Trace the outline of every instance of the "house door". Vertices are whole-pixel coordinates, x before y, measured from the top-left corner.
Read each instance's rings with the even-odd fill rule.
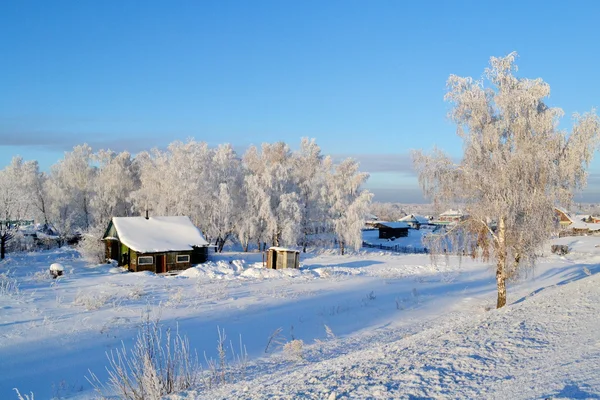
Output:
[[[120,246],[119,242],[115,241],[110,241],[108,258],[118,261],[120,260],[120,254],[119,249],[120,251]]]
[[[278,268],[277,265],[278,260],[277,259],[277,252],[275,251],[271,251],[272,255],[272,269],[276,269]]]
[[[165,263],[165,255],[156,255],[156,273],[162,273],[166,272]]]

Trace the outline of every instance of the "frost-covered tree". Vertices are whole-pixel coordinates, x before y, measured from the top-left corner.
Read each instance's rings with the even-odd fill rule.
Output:
[[[405,216],[406,214],[403,209],[401,204],[395,203],[391,203],[373,202],[370,207],[370,213],[377,217],[381,221],[396,221]]]
[[[132,166],[132,161],[130,153],[126,152],[116,153],[110,150],[101,150],[96,153],[92,157],[98,166],[94,184],[95,188],[95,193],[91,200],[94,218],[94,225],[106,228],[112,217],[116,216],[118,217],[130,215],[132,206],[129,200],[130,193],[136,189],[137,181],[135,171]]]
[[[170,144],[166,150],[153,149],[149,152],[138,153],[133,164],[139,173],[140,188],[131,195],[137,213],[142,214],[149,209],[152,215],[188,215],[194,224],[204,230],[206,229],[206,223],[210,193],[208,181],[212,154],[206,143],[191,140],[186,143],[177,141]]]
[[[298,190],[298,205],[300,209],[300,220],[299,224],[300,236],[300,243],[305,253],[308,244],[310,235],[318,232],[320,228],[323,228],[326,212],[324,205],[324,193],[326,181],[326,172],[320,147],[316,143],[314,139],[302,138],[301,143],[300,150],[294,154],[294,167],[293,172]]]
[[[245,201],[243,188],[244,178],[244,172],[241,160],[229,144],[219,146],[211,152],[210,166],[207,170],[206,208],[205,222],[206,226],[205,231],[208,237],[214,238],[218,253],[222,251],[225,244],[235,233],[237,227],[243,217],[242,211]]]
[[[359,172],[359,165],[355,160],[347,159],[334,167],[333,173],[329,176],[327,184],[327,196],[329,207],[330,218],[333,224],[333,228],[342,256],[348,246],[358,250],[362,245],[362,231],[373,194],[366,190],[362,190],[361,187],[369,177],[369,173]],[[326,160],[327,164],[331,161]]]
[[[48,175],[44,172],[40,171],[38,161],[31,161],[26,163],[25,167],[25,186],[26,184],[29,200],[33,208],[33,218],[38,221],[43,221],[47,226],[49,223],[49,198],[47,192],[47,187]]]
[[[495,261],[498,294],[497,308],[506,305],[506,280],[517,276],[524,267],[532,266],[542,245],[549,237],[554,228],[554,207],[559,204],[566,205],[570,202],[574,190],[582,188],[586,182],[586,170],[597,147],[600,122],[594,111],[583,115],[575,115],[572,131],[568,133],[557,126],[563,113],[561,109],[548,106],[544,100],[550,93],[550,86],[541,79],[516,78],[515,52],[501,58],[492,57],[482,80],[451,75],[447,82],[448,90],[445,99],[453,104],[450,116],[457,125],[457,133],[464,143],[463,159],[457,164],[440,150],[435,150],[431,155],[415,152],[414,161],[424,193],[437,203],[459,202],[465,205],[469,218],[443,235],[452,239],[453,250],[467,251],[474,257]]]
[[[64,158],[52,166],[48,186],[48,193],[51,204],[49,212],[53,226],[59,230],[59,234],[64,238],[77,230],[87,230],[93,223],[93,216],[91,202],[94,192],[94,183],[97,170],[93,165],[93,153],[90,145],[84,144],[74,147],[72,152],[66,152]]]
[[[297,190],[293,177],[293,171],[292,155],[288,145],[282,142],[270,144],[266,143],[262,145],[261,152],[254,146],[250,147],[245,154],[243,160],[248,172],[245,181],[245,189],[247,200],[247,205],[244,218],[249,218],[248,223],[253,222],[253,227],[244,228],[245,232],[252,232],[254,237],[258,244],[268,242],[274,245],[296,245],[299,234],[297,227],[300,219],[300,211],[297,205]]]
[[[133,161],[133,166],[134,170],[138,171],[139,188],[130,194],[130,200],[133,204],[134,208],[134,214],[138,214],[142,215],[147,210],[151,210],[154,215],[170,215],[169,212],[173,207],[170,200],[171,192],[171,181],[167,171],[168,161],[166,153],[153,148],[150,152],[144,151],[137,154]]]
[[[90,227],[87,231],[83,233],[80,241],[78,242],[76,247],[84,259],[91,264],[105,263],[105,245],[101,240],[106,229],[106,226],[97,224],[94,226]]]
[[[208,240],[216,242],[219,252],[227,240],[231,237],[240,218],[242,205],[243,170],[241,162],[229,144],[221,145],[214,149],[209,148],[207,143],[190,140],[185,143],[177,141],[170,144],[165,151],[156,149],[138,154],[134,163],[139,173],[140,188],[131,195],[137,212],[141,214],[147,209],[154,215],[185,215],[190,217],[193,223],[201,229]]]
[[[21,157],[14,157],[11,162],[7,167],[0,171],[0,259],[4,259],[6,250],[6,245],[14,236],[21,220],[28,219],[33,217],[33,209],[28,184],[30,173],[38,163],[32,162],[24,162]]]

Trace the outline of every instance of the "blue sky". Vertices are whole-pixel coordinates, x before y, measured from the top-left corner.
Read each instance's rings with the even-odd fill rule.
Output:
[[[480,77],[490,58],[518,51],[519,76],[543,78],[553,89],[549,103],[565,109],[564,127],[569,127],[571,113],[600,107],[600,80],[596,78],[599,58],[597,25],[600,6],[593,2],[512,1],[494,2],[466,1],[210,1],[56,1],[0,1],[0,164],[5,166],[16,153],[27,159],[37,159],[45,169],[75,145],[87,142],[94,147],[135,152],[191,137],[210,144],[231,143],[242,152],[248,145],[282,140],[296,147],[303,136],[315,138],[325,154],[355,157],[371,175],[368,186],[380,201],[423,202],[408,154],[411,149],[441,147],[454,156],[461,156],[461,143],[446,115],[449,107],[443,100],[446,80],[450,74]],[[589,187],[578,199],[600,203],[600,159],[590,169]]]

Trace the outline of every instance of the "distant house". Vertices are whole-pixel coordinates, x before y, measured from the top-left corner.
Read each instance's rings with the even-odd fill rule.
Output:
[[[376,215],[372,214],[369,214],[365,215],[365,224],[364,229],[375,229],[374,227],[378,221],[378,217]]]
[[[576,216],[572,215],[562,208],[556,207],[554,208],[561,230],[558,236],[577,236],[594,235],[600,233],[600,223],[586,221],[594,221],[594,219],[583,215]]]
[[[422,216],[411,214],[404,216],[397,221],[401,222],[405,222],[409,227],[410,228],[415,229],[419,229],[423,225],[427,225],[431,222],[427,218]]]
[[[386,239],[403,237],[407,237],[408,233],[409,225],[404,222],[378,222],[375,226],[379,231],[379,239]]]
[[[462,210],[458,209],[457,210],[449,209],[439,215],[437,220],[433,221],[434,224],[439,225],[446,225],[455,223],[466,220],[467,216]]]
[[[555,207],[554,211],[555,211],[559,224],[561,228],[564,228],[572,224],[574,221],[571,215],[565,210],[561,208],[557,207]]]
[[[156,217],[139,217],[114,217],[109,224],[102,239],[104,241],[106,258],[116,260],[118,264],[132,271],[151,271],[157,273],[163,273],[174,270],[188,269],[191,265],[201,263],[207,260],[209,244],[198,229],[192,223],[188,217],[182,216]]]

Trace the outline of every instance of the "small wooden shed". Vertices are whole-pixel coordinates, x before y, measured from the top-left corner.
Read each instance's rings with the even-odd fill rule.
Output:
[[[151,271],[157,273],[164,273],[175,270],[183,270],[207,260],[209,243],[205,239],[201,233],[186,216],[150,217],[138,217],[113,217],[102,239],[104,241],[106,258],[116,260],[118,264],[134,272],[145,271]]]
[[[279,247],[270,247],[267,251],[267,263],[266,267],[270,269],[297,268],[299,268],[299,251],[291,249]]]

